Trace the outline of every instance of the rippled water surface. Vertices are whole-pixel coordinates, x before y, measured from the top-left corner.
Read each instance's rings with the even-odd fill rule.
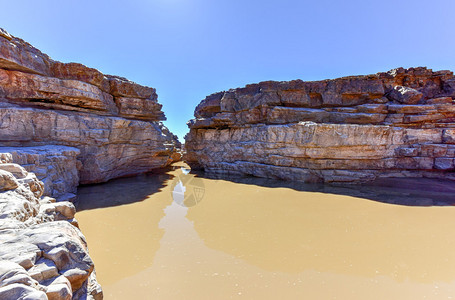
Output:
[[[434,181],[397,181],[371,186],[339,187],[315,186],[252,178],[222,179],[198,177],[179,166],[166,173],[115,180],[105,184],[79,188],[77,219],[87,240],[106,299],[451,299],[455,297],[455,207],[451,206],[455,192],[453,184]]]

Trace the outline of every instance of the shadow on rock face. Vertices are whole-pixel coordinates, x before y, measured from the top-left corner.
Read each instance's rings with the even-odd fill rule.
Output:
[[[206,173],[202,171],[191,171],[201,178],[226,180],[238,183],[255,185],[264,187],[279,188],[290,188],[298,191],[315,192],[344,195],[367,199],[380,202],[408,206],[451,206],[455,205],[455,182],[448,180],[421,178],[384,178],[378,179],[372,182],[359,184],[335,184],[309,183],[271,179],[248,176],[235,176],[224,174]]]
[[[86,185],[78,187],[77,197],[75,203],[74,203],[78,212],[86,210],[109,207],[118,206],[143,201],[149,196],[155,193],[160,192],[167,182],[173,178],[174,176],[168,173],[169,169],[165,169],[160,171],[141,175],[133,177],[114,179],[102,184]]]

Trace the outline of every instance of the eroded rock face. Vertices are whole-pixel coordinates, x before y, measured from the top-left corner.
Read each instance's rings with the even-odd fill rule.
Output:
[[[32,108],[26,108],[10,104],[5,104],[9,106],[0,107],[0,116],[3,120],[3,128],[0,132],[0,144],[4,146],[26,146],[45,145],[49,144],[70,146],[80,149],[79,159],[83,162],[80,171],[80,183],[86,183],[102,182],[117,177],[141,173],[166,166],[172,162],[171,156],[176,152],[176,139],[163,125],[159,123],[81,113],[70,113],[62,111]]]
[[[19,165],[11,163],[0,163],[0,299],[102,299],[102,291],[96,280],[93,263],[88,253],[86,242],[84,237],[78,228],[77,222],[74,217],[76,211],[74,206],[70,201],[56,202],[54,198],[42,197],[44,189],[44,184],[36,178],[35,174],[27,172],[24,168]]]
[[[426,68],[402,68],[383,73],[312,82],[305,82],[298,80],[287,82],[265,82],[210,95],[197,106],[194,119],[189,122],[190,132],[186,137],[186,161],[194,168],[202,168],[210,172],[224,172],[303,181],[347,182],[370,180],[380,177],[429,177],[454,179],[455,161],[455,77],[451,71],[433,71]]]
[[[52,197],[58,200],[69,200],[74,198],[79,184],[79,170],[82,164],[77,158],[80,154],[80,149],[70,147],[53,145],[48,145],[44,146],[24,147],[0,147],[0,162],[5,163],[13,163],[21,165],[26,170],[35,174],[39,180],[43,182],[44,186],[44,190],[43,195]]]
[[[80,149],[80,183],[102,182],[116,177],[136,174],[157,168],[164,167],[180,157],[177,150],[181,146],[176,137],[159,121],[165,120],[164,114],[161,110],[162,105],[158,103],[155,89],[137,84],[121,77],[101,74],[98,70],[75,63],[64,63],[53,60],[29,44],[0,30],[0,118],[2,122],[0,126],[0,146],[24,146],[61,145],[74,147]]]

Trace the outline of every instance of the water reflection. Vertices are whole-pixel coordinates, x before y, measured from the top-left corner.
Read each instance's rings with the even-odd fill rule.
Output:
[[[78,212],[77,217],[90,247],[90,253],[96,264],[98,278],[103,286],[107,299],[230,299],[234,298],[255,299],[334,299],[445,299],[455,293],[455,237],[451,230],[455,225],[455,207],[418,207],[397,205],[365,200],[386,197],[389,201],[406,198],[409,204],[428,205],[414,198],[431,199],[432,204],[444,203],[412,185],[401,182],[398,187],[327,187],[302,185],[256,178],[216,179],[190,173],[180,163],[176,169],[169,171],[159,190],[147,195],[146,200],[126,205]],[[200,184],[192,184],[200,180],[204,185],[203,201],[188,206],[185,202]],[[430,186],[439,191],[436,196],[451,196],[452,186],[434,182]],[[129,190],[122,195],[132,194],[144,183],[131,181],[122,188]],[[103,193],[95,192],[95,199],[103,198]],[[347,196],[358,192],[363,198]],[[106,192],[106,198],[114,196]]]
[[[75,203],[77,211],[89,210],[99,208],[110,207],[129,204],[145,200],[151,195],[161,191],[174,176],[169,172],[164,171],[162,172],[143,174],[138,176],[132,177],[115,179],[105,183],[90,185],[86,185],[78,187],[77,197]],[[170,167],[167,171],[171,170]]]
[[[455,224],[455,207],[412,207],[392,205],[347,196],[310,192],[297,191],[286,188],[266,188],[218,180],[206,180],[206,200],[189,209],[186,217],[193,222],[194,228],[207,247],[228,253],[262,269],[273,272],[299,273],[308,270],[316,270],[320,272],[342,273],[365,277],[384,275],[399,281],[410,280],[424,282],[455,280],[455,254],[452,250],[455,246],[455,237],[450,230],[442,230]]]
[[[105,285],[109,285],[123,278],[131,276],[151,266],[156,252],[160,246],[160,241],[164,233],[164,229],[158,226],[159,222],[165,215],[164,210],[173,200],[163,190],[168,189],[169,182],[174,176],[171,171],[113,180],[106,183],[79,187],[76,204],[77,210],[76,218],[78,219],[80,226],[90,245],[90,253],[96,262],[98,279]]]
[[[277,180],[271,179],[247,176],[232,176],[224,174],[208,173],[198,171],[193,173],[200,177],[210,179],[217,179],[229,181],[237,183],[257,185],[258,186],[274,188],[288,188],[300,191],[326,193],[351,196],[392,204],[412,206],[450,206],[455,205],[455,182],[450,180],[433,179],[425,178],[382,178],[375,181],[361,184],[336,184],[336,185]]]
[[[204,180],[195,176],[194,174],[190,174],[190,169],[188,168],[181,167],[180,172],[176,172],[176,177],[171,184],[172,194],[173,201],[182,206],[189,207],[196,205],[201,202],[204,197],[205,193],[205,189]]]

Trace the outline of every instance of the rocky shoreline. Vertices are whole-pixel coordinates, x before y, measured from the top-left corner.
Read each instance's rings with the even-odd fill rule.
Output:
[[[79,184],[97,183],[163,168],[181,159],[181,143],[161,122],[165,119],[155,89],[139,85],[124,78],[105,74],[80,64],[56,62],[26,42],[0,29],[0,244],[0,299],[103,299],[102,289],[96,280],[94,264],[89,255],[87,243],[74,217],[76,211],[73,203]],[[382,73],[311,82],[297,80],[288,82],[264,82],[210,95],[195,108],[195,119],[187,123],[191,130],[186,137],[185,160],[193,169],[202,169],[211,174],[249,175],[305,182],[355,183],[390,177],[441,178],[455,180],[455,77],[451,71],[434,71],[424,68],[400,69]]]
[[[165,167],[181,158],[179,140],[162,123],[165,117],[158,102],[155,89],[137,84],[121,77],[103,74],[97,70],[75,63],[62,63],[54,60],[24,41],[0,29],[0,241],[0,299],[103,299],[102,289],[96,280],[93,262],[89,255],[86,241],[74,217],[76,211],[73,204],[79,184],[104,182],[114,178],[139,174]]]
[[[17,164],[10,163],[12,156],[3,154],[0,169],[0,244],[0,298],[7,299],[102,299],[102,289],[96,281],[93,262],[90,258],[85,240],[74,217],[76,211],[74,205],[67,201],[57,202],[54,198],[43,196],[44,184],[36,178],[35,174],[27,172],[24,168]]]
[[[79,171],[81,168],[81,162],[77,159],[80,154],[80,149],[72,147],[52,145],[44,145],[46,146],[23,147],[0,147],[0,160],[8,162],[18,164],[25,168],[27,171],[35,174],[39,180],[43,182],[44,186],[43,195],[55,198],[59,201],[72,201],[76,195],[77,187],[79,184]]]
[[[355,76],[323,81],[305,82],[298,80],[287,82],[264,82],[210,95],[197,106],[194,119],[188,123],[190,130],[185,142],[186,154],[185,161],[193,168],[201,168],[210,173],[225,173],[310,182],[361,182],[383,177],[419,177],[455,179],[455,77],[451,71],[433,71],[426,68],[399,68],[388,72],[362,76]]]

